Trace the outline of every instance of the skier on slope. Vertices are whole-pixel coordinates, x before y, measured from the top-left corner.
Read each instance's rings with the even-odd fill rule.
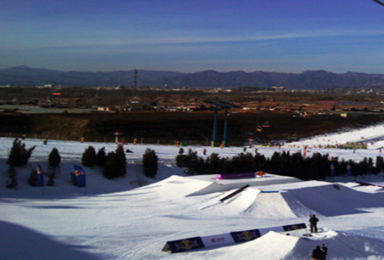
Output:
[[[311,233],[315,232],[316,234],[317,230],[317,222],[319,221],[317,217],[313,214],[310,214],[310,218],[309,220]]]

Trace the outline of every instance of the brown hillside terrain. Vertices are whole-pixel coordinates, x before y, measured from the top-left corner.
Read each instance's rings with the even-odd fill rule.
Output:
[[[82,136],[88,141],[113,141],[115,137],[114,133],[119,130],[119,138],[123,138],[129,143],[135,138],[139,140],[144,139],[144,143],[171,143],[175,141],[199,143],[204,144],[211,141],[213,132],[214,112],[132,112],[132,113],[94,114],[29,114],[7,113],[0,114],[1,124],[0,131],[3,136],[17,137],[24,134],[28,137],[68,140],[79,140]],[[306,118],[293,118],[287,113],[264,111],[251,112],[230,114],[228,118],[228,145],[242,145],[251,135],[256,140],[288,140],[295,134],[300,138],[331,132],[340,131],[345,127],[359,128],[383,121],[383,115],[366,115],[355,117],[342,118],[338,116],[330,116]],[[221,142],[223,138],[224,124],[224,112],[218,112],[217,142]],[[257,127],[267,121],[271,124],[269,128],[264,128],[262,132],[257,131]]]

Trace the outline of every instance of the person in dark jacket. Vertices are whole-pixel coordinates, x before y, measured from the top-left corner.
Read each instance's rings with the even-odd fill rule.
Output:
[[[326,260],[327,253],[328,249],[323,243],[321,247],[322,248],[320,248],[322,252],[322,256],[321,260]]]
[[[309,220],[311,233],[315,232],[316,234],[317,230],[317,222],[319,221],[317,217],[313,214],[312,215],[311,213],[310,218]]]
[[[312,255],[312,259],[317,260],[321,260],[322,258],[322,254],[323,254],[321,250],[320,246],[315,246],[317,247],[313,250]]]

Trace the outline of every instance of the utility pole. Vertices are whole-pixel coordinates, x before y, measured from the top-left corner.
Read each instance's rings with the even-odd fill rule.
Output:
[[[136,97],[137,93],[136,94],[137,86],[137,72],[136,67],[133,72],[133,84],[134,92],[133,94],[135,94],[132,96]]]

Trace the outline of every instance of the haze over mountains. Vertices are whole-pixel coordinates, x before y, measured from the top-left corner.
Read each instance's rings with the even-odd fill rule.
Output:
[[[241,71],[219,72],[213,70],[209,70],[193,73],[187,73],[163,71],[137,70],[137,87],[144,86],[178,88],[203,88],[207,89],[218,88],[235,88],[241,86],[267,88],[274,86],[283,86],[287,89],[311,89],[340,88],[380,88],[384,87],[384,74],[371,74],[355,72],[350,72],[338,74],[322,70],[312,71],[308,70],[298,74],[292,73],[266,72],[262,71],[248,72]],[[25,66],[19,66],[0,70],[0,85],[29,86],[51,84],[65,86],[81,86],[85,87],[94,86],[129,86],[133,85],[133,70],[127,71],[95,72],[65,71],[32,68]]]

